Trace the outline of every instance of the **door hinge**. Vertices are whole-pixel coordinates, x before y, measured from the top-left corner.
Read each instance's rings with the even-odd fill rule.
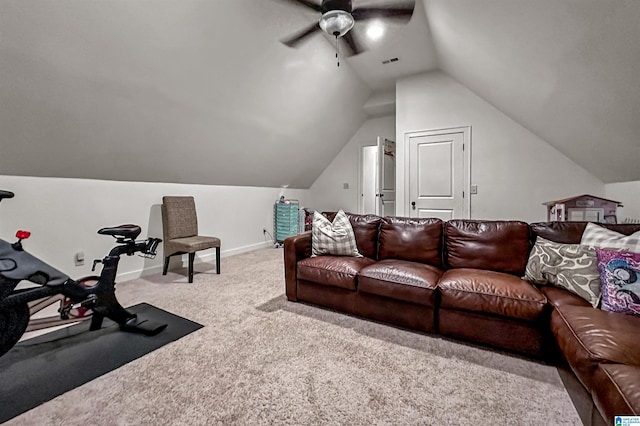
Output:
[[[463,191],[463,195],[462,193],[463,198],[465,198],[465,191]]]
[[[462,148],[463,152],[465,149],[465,145],[463,142]]]

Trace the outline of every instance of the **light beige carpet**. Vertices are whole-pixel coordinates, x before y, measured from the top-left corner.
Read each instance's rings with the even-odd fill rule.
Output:
[[[16,425],[209,425],[213,424],[366,425],[456,425],[461,424],[580,425],[579,419],[554,367],[429,335],[420,334],[298,303],[287,302],[284,296],[283,250],[269,248],[222,259],[222,275],[216,275],[214,265],[197,263],[193,284],[188,284],[184,271],[146,277],[118,285],[118,296],[124,305],[146,302],[203,324],[204,328],[7,422]]]

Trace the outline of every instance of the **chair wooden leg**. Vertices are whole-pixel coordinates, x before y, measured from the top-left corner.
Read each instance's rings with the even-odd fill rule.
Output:
[[[188,281],[189,283],[193,283],[193,267],[195,255],[195,252],[191,252],[193,253],[189,253],[189,257],[188,276]]]
[[[169,264],[170,256],[168,256],[164,258],[163,272],[162,275],[166,275],[167,273]]]
[[[220,247],[216,247],[216,273],[219,274],[220,274]]]

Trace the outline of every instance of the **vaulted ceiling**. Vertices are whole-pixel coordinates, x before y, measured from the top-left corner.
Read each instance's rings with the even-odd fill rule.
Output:
[[[318,18],[307,9],[281,0],[16,0],[1,0],[0,7],[0,174],[232,185],[309,187],[366,119],[364,105],[371,95],[392,89],[396,79],[438,67],[606,182],[640,180],[640,8],[638,0],[418,0],[413,19],[407,25],[389,24],[382,40],[367,43],[368,51],[336,65],[333,43],[319,34],[294,50],[277,42]],[[355,4],[376,5],[385,0],[363,0]],[[383,66],[382,61],[396,57],[400,60]]]

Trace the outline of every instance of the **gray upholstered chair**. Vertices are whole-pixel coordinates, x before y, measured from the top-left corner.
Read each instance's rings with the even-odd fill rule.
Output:
[[[164,196],[162,206],[163,237],[164,257],[163,275],[166,276],[170,257],[174,255],[180,255],[188,253],[189,257],[188,276],[189,283],[193,283],[193,265],[195,256],[195,252],[212,248],[216,248],[216,273],[220,275],[220,249],[221,243],[219,238],[198,235],[198,226],[194,198],[190,196]]]

